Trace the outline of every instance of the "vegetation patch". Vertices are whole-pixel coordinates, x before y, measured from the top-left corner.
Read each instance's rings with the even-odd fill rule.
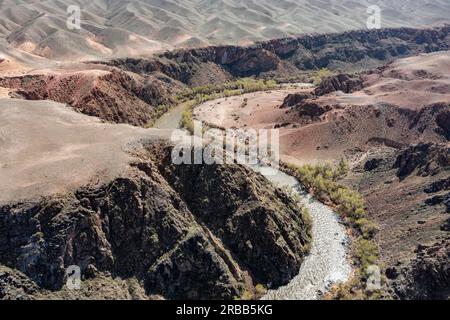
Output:
[[[272,80],[267,80],[248,78],[243,78],[235,81],[223,83],[224,84],[216,85],[210,84],[202,86],[190,88],[183,91],[175,98],[181,103],[185,103],[185,110],[183,113],[181,123],[181,127],[187,129],[192,135],[194,130],[193,119],[193,109],[197,106],[207,101],[214,100],[226,97],[235,96],[253,92],[270,90],[280,88],[276,81]],[[241,107],[246,107],[249,99],[245,99]]]
[[[379,290],[371,291],[366,290],[366,284],[369,276],[368,271],[369,266],[379,266],[379,252],[378,247],[373,239],[376,233],[377,229],[374,223],[367,218],[366,205],[362,196],[357,192],[339,183],[338,180],[348,173],[348,165],[345,160],[341,160],[336,167],[328,164],[320,165],[306,165],[301,167],[290,165],[284,165],[285,169],[294,176],[321,201],[335,208],[341,217],[345,224],[351,228],[353,237],[352,254],[355,258],[357,265],[354,278],[350,281],[344,284],[338,286],[332,290],[331,294],[333,298],[342,299],[371,299],[379,296]]]
[[[196,99],[200,99],[204,101],[210,100],[223,97],[233,96],[241,94],[274,89],[278,88],[279,86],[275,80],[269,80],[249,78],[242,78],[234,81],[230,81],[220,84],[210,84],[186,89],[179,93],[177,97],[179,101],[186,101]]]
[[[320,86],[323,80],[331,76],[332,74],[333,73],[329,70],[325,68],[323,68],[313,73],[313,74],[311,79],[313,84],[316,86]]]

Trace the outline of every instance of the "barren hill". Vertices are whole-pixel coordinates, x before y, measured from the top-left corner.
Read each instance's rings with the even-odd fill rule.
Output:
[[[324,79],[319,87],[313,91],[304,90],[287,96],[276,92],[254,93],[243,96],[207,102],[196,108],[193,116],[222,128],[279,128],[282,160],[292,163],[312,163],[334,161],[344,157],[349,161],[351,169],[344,183],[361,192],[367,200],[369,215],[377,224],[380,230],[376,239],[386,268],[386,277],[390,293],[404,299],[417,299],[432,298],[447,299],[449,295],[449,258],[450,168],[450,51],[442,51],[397,60],[382,67],[358,75],[340,74]],[[244,98],[247,103],[242,107]]]
[[[366,28],[367,10],[372,1],[342,1],[330,0],[322,1],[300,0],[296,1],[288,0],[208,0],[170,0],[166,1],[154,0],[125,1],[121,0],[48,0],[42,1],[28,0],[12,1],[0,1],[0,34],[2,38],[0,46],[4,51],[12,47],[22,52],[53,59],[84,59],[117,56],[136,56],[175,47],[196,47],[214,44],[245,44],[255,41],[294,36],[314,32],[335,32]],[[413,0],[401,1],[383,0],[377,2],[382,11],[382,27],[416,27],[433,26],[449,22],[450,5],[448,1],[440,0],[417,1]],[[75,4],[81,8],[81,30],[70,30],[66,27],[67,7]]]

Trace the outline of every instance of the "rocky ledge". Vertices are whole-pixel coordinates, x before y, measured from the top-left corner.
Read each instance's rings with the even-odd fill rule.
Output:
[[[4,154],[0,157],[2,181],[12,181],[0,200],[0,298],[14,299],[65,298],[105,298],[230,299],[241,296],[245,291],[252,293],[258,283],[272,288],[284,285],[297,274],[308,247],[307,225],[302,217],[301,208],[290,198],[259,174],[239,165],[173,165],[170,157],[172,145],[154,130],[103,124],[56,104],[17,101],[17,108],[5,107],[11,113],[2,118],[7,122],[20,121],[26,128],[32,123],[42,123],[41,137],[24,163],[16,163],[20,168],[11,168],[9,155],[14,154],[17,143],[7,143],[22,128],[18,124],[5,127],[0,140]],[[21,184],[21,171],[35,159],[41,159],[44,153],[46,161],[54,161],[52,168],[57,171],[64,169],[65,175],[82,175],[83,179],[76,185],[56,181],[41,163],[33,163],[37,168],[43,166],[27,185]],[[78,146],[77,152],[83,152],[84,169],[95,167],[88,175],[76,165],[77,155],[72,160],[70,152],[61,157],[58,141],[58,130],[61,123],[102,140],[88,139],[80,143],[83,133],[72,137],[68,128],[63,138],[74,141],[63,141],[62,146]],[[72,265],[80,266],[83,277],[82,290],[75,292],[66,287],[66,268]],[[107,150],[103,154],[105,162],[96,163],[87,145],[91,143],[98,147],[103,142],[115,154],[110,157]],[[127,135],[125,140],[109,137],[116,130]],[[56,182],[60,187],[56,193],[52,187]]]

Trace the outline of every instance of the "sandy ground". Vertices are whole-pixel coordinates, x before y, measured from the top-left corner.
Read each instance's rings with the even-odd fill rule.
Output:
[[[10,89],[6,88],[0,87],[0,98],[9,98]]]
[[[124,125],[116,125],[101,123],[99,119],[77,113],[62,104],[48,101],[27,101],[11,99],[0,99],[0,182],[0,202],[17,200],[65,192],[90,183],[103,183],[119,175],[129,167],[128,163],[133,159],[127,151],[140,139],[156,139],[169,137],[169,132],[163,130],[145,129]]]
[[[308,92],[312,89],[290,88],[291,89],[269,91],[265,92],[257,92],[234,97],[224,98],[207,102],[195,108],[194,113],[194,118],[204,121],[223,128],[272,129],[283,123],[283,118],[288,110],[279,108],[288,94],[299,92]],[[320,144],[320,140],[323,136],[328,134],[327,123],[318,123],[298,129],[291,125],[279,128],[280,138],[280,145],[281,159],[287,162],[298,164],[312,163],[331,160],[335,158],[338,151],[334,152],[327,150],[320,151],[316,150],[316,146]],[[247,105],[244,106],[244,99],[247,99]],[[322,136],[317,135],[317,132],[321,132]]]
[[[364,90],[349,94],[343,94],[339,92],[321,97],[317,102],[320,104],[357,105],[373,105],[381,103],[386,103],[395,105],[402,108],[417,110],[426,105],[441,102],[446,102],[450,101],[450,51],[449,51],[421,55],[398,60],[389,65],[387,69],[380,74],[373,74],[366,77],[365,86]]]
[[[281,115],[283,111],[279,109],[284,97],[290,92],[284,91],[262,92],[251,93],[239,96],[224,98],[207,102],[196,108],[194,114],[195,118],[208,122],[215,125],[228,128],[233,127],[242,127],[246,126],[254,128],[262,128],[273,127],[277,115]],[[248,106],[243,105],[245,99],[248,99]]]
[[[27,72],[31,70],[31,68],[21,64],[14,60],[0,55],[0,76],[17,76],[22,75]]]
[[[335,161],[346,153],[365,148],[375,139],[393,141],[399,144],[410,144],[425,138],[430,141],[438,140],[431,131],[419,132],[412,130],[410,120],[401,109],[417,111],[430,104],[441,102],[450,102],[450,51],[429,54],[398,60],[389,65],[381,71],[365,76],[365,89],[349,94],[336,92],[311,100],[316,104],[322,106],[331,106],[332,110],[315,120],[299,118],[295,109],[280,109],[283,100],[288,93],[299,92],[308,90],[293,89],[268,92],[260,92],[207,102],[196,108],[194,114],[196,118],[223,128],[279,128],[281,159],[287,162],[299,164]],[[390,109],[385,106],[392,105]],[[244,99],[249,100],[245,104]]]
[[[266,39],[281,38],[316,32],[323,33],[338,32],[356,29],[365,29],[367,25],[367,8],[374,3],[369,0],[346,2],[335,0],[312,1],[308,0],[287,1],[273,0],[243,1],[234,0],[205,2],[201,0],[181,1],[166,1],[154,0],[136,1],[108,0],[78,1],[83,13],[81,29],[75,32],[61,26],[63,22],[62,18],[67,16],[65,1],[55,0],[46,0],[43,6],[40,1],[0,1],[0,37],[8,40],[8,49],[15,48],[18,53],[61,60],[150,54],[156,50],[162,50],[176,46],[187,46],[191,43],[218,44],[247,44]],[[407,0],[401,1],[379,0],[375,2],[383,11],[383,28],[405,26],[423,27],[449,23],[450,4],[444,0]]]

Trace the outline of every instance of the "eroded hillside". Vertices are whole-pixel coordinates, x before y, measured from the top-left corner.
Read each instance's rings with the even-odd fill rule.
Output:
[[[202,104],[194,110],[194,117],[221,128],[278,128],[280,132],[280,147],[283,161],[297,165],[327,162],[336,162],[343,158],[347,159],[351,170],[341,182],[360,192],[365,198],[370,219],[374,220],[379,230],[375,239],[379,247],[381,260],[385,267],[386,291],[393,297],[404,299],[448,298],[449,279],[448,248],[450,153],[449,143],[450,117],[450,55],[448,50],[397,60],[382,67],[359,74],[338,74],[324,79],[316,89],[302,90],[284,97],[270,92],[251,94],[232,99],[226,98]],[[242,108],[242,100],[247,98],[247,103]]]
[[[31,100],[40,100],[47,99],[68,104],[76,110],[111,122],[132,124],[138,126],[148,126],[159,114],[159,107],[171,105],[176,94],[187,87],[225,83],[242,76],[253,76],[283,80],[294,79],[308,79],[307,74],[321,68],[327,68],[334,71],[367,69],[385,64],[397,58],[448,49],[450,45],[449,26],[440,28],[421,30],[404,28],[366,31],[355,31],[339,34],[328,34],[307,36],[263,42],[248,47],[230,46],[220,46],[169,52],[145,58],[125,58],[104,62],[61,65],[56,65],[49,68],[19,71],[12,60],[5,59],[0,61],[0,65],[5,69],[4,76],[0,80],[0,86],[7,96],[20,97]],[[12,70],[16,70],[17,75],[8,75]],[[434,88],[442,91],[446,88]]]
[[[348,2],[329,0],[318,1],[302,0],[293,1],[289,0],[215,0],[211,1],[195,0],[136,0],[132,1],[114,0],[79,0],[75,1],[59,0],[36,1],[32,0],[4,1],[0,4],[0,50],[11,56],[20,56],[26,59],[42,57],[55,60],[104,58],[122,56],[136,56],[150,54],[154,52],[179,47],[200,47],[208,45],[235,44],[247,44],[252,42],[316,32],[339,32],[365,28],[369,15],[367,11],[369,6],[376,4],[382,10],[382,27],[415,27],[434,26],[449,22],[448,13],[450,9],[448,2],[443,0],[399,1],[380,0],[375,3],[367,0]],[[81,25],[79,29],[67,27],[66,22],[73,20],[67,11],[70,6],[77,6],[80,10]]]
[[[165,131],[139,129],[130,126],[104,124],[93,118],[78,114],[57,103],[10,100],[2,108],[0,172],[3,190],[0,203],[0,298],[21,299],[62,298],[164,298],[231,299],[247,292],[254,293],[257,283],[276,287],[285,284],[296,275],[308,247],[309,238],[300,207],[260,175],[240,165],[173,166],[170,157],[171,144]],[[79,265],[85,278],[80,292],[65,288],[66,268],[71,265]]]

